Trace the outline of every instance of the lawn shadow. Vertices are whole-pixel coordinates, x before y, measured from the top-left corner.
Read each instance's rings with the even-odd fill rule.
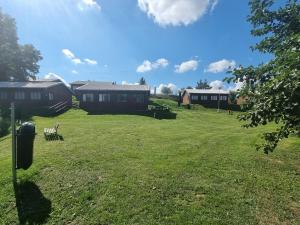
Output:
[[[56,134],[52,134],[48,135],[44,134],[46,142],[47,141],[64,141],[64,137],[62,135]]]
[[[38,186],[34,183],[30,181],[27,181],[19,184],[15,183],[14,186],[16,200],[16,204],[18,213],[19,221],[20,224],[27,224],[31,225],[36,224],[44,224],[47,220],[50,214],[51,210],[51,205],[52,205],[50,200],[44,197]]]
[[[150,117],[152,118],[161,120],[162,119],[176,119],[177,115],[176,113],[169,111],[161,112],[163,111],[157,111],[147,110],[145,111],[127,112],[126,111],[120,112],[122,111],[118,112],[106,111],[108,112],[100,111],[95,111],[91,112],[87,111],[88,115],[134,115]]]

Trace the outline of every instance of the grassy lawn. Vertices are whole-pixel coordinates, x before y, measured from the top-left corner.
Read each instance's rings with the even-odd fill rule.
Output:
[[[236,116],[201,108],[192,110],[176,109],[177,120],[157,120],[150,117],[130,115],[90,115],[80,110],[71,110],[64,114],[54,118],[34,117],[38,134],[35,141],[34,158],[33,166],[28,171],[18,171],[19,182],[17,207],[14,190],[11,180],[11,138],[7,137],[0,141],[0,224],[18,224],[20,219],[22,223],[42,224],[196,224],[300,224],[300,139],[295,137],[285,140],[273,154],[268,155],[255,151],[255,144],[260,142],[260,132],[267,128],[251,129],[241,128]],[[42,131],[44,127],[52,127],[58,121],[61,125],[60,131],[65,141],[45,141]],[[175,108],[176,103],[164,100],[156,100],[161,103],[167,103]]]

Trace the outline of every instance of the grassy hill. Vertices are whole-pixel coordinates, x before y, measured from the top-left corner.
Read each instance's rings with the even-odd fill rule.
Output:
[[[11,138],[6,137],[0,141],[0,224],[16,224],[19,220],[23,223],[39,224],[43,223],[50,224],[248,224],[300,224],[300,138],[293,137],[282,142],[274,154],[266,155],[255,150],[255,144],[260,142],[260,134],[266,127],[255,129],[243,129],[235,117],[222,112],[218,113],[214,110],[201,108],[192,110],[176,109],[176,102],[154,99],[155,103],[171,105],[177,114],[177,119],[169,120],[158,120],[150,117],[133,115],[90,115],[80,110],[71,110],[64,114],[54,118],[33,117],[38,133],[35,142],[33,167],[26,171],[18,171],[19,183],[17,205],[11,178]],[[42,131],[44,127],[52,127],[58,121],[61,125],[59,133],[63,136],[64,141],[45,141]]]

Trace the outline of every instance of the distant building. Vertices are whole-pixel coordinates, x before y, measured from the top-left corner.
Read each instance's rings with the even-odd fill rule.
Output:
[[[88,83],[79,87],[75,89],[75,93],[80,103],[80,108],[81,108],[89,112],[113,112],[136,111],[143,111],[148,109],[149,98],[150,94],[150,88],[145,85],[118,85],[113,83],[97,82],[88,82]]]
[[[183,105],[186,105],[197,104],[202,105],[206,107],[212,108],[216,108],[220,107],[222,109],[228,109],[229,99],[229,91],[224,90],[206,89],[186,89],[182,92],[181,101]]]
[[[30,111],[31,109],[42,108],[50,110],[54,113],[71,107],[72,105],[72,92],[64,83],[59,80],[36,80],[38,81],[18,82],[0,82],[0,106],[8,107],[11,102],[15,102],[16,106],[19,108]]]

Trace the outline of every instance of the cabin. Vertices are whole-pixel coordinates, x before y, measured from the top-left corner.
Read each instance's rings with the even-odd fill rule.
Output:
[[[129,112],[144,111],[148,109],[149,100],[150,94],[150,88],[145,85],[119,85],[114,83],[100,82],[88,82],[88,83],[75,89],[75,94],[78,99],[80,103],[80,108],[92,113],[99,112]]]
[[[213,108],[228,109],[229,103],[229,91],[216,89],[185,89],[182,94],[181,97],[181,102],[183,105],[187,105],[198,104],[204,106],[204,107]]]
[[[25,110],[34,111],[37,109],[43,109],[49,112],[54,113],[58,113],[67,109],[72,106],[72,97],[73,93],[64,83],[59,80],[35,80],[37,81],[17,82],[0,82],[0,106],[4,107],[8,107],[12,101],[14,102],[17,108]]]
[[[71,90],[74,91],[76,90],[74,89],[78,89],[77,88],[84,85],[88,83],[88,81],[75,81],[71,83],[70,84]]]

